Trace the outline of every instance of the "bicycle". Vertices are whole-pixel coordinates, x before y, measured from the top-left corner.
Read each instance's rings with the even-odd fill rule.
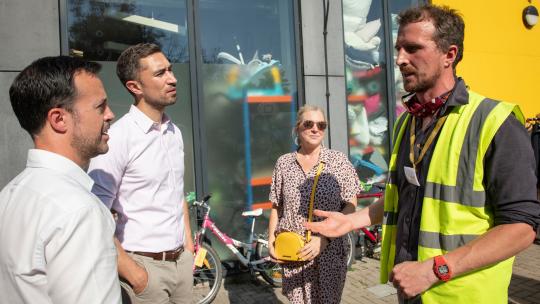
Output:
[[[365,257],[380,259],[382,231],[382,225],[372,225],[374,226],[364,227],[354,231],[358,234],[356,241],[356,247],[360,247],[360,252],[355,256],[360,258]],[[385,184],[381,183],[376,183],[372,184],[363,184],[365,190],[361,194],[357,196],[360,199],[381,199],[384,195]],[[373,203],[371,201],[367,204]]]
[[[241,242],[230,237],[219,229],[215,224],[210,217],[210,212],[211,208],[209,203],[210,195],[205,196],[202,201],[199,202],[194,199],[194,194],[190,193],[187,198],[188,202],[192,201],[192,206],[203,211],[200,213],[202,220],[199,230],[195,234],[194,240],[195,260],[193,270],[194,281],[193,296],[195,303],[200,304],[204,304],[211,303],[216,296],[221,286],[223,275],[223,271],[220,258],[217,253],[208,242],[205,235],[207,229],[215,235],[219,241],[223,243],[237,258],[244,267],[247,267],[253,276],[257,271],[266,282],[275,287],[281,286],[282,282],[282,271],[280,265],[271,260],[268,250],[268,243],[267,238],[255,235],[254,230],[256,218],[262,214],[262,209],[242,212],[242,216],[249,218],[251,221],[251,231],[247,242]]]

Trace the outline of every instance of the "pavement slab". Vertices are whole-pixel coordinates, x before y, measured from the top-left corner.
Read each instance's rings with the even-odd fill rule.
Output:
[[[346,304],[397,304],[396,290],[390,285],[380,285],[379,280],[379,260],[363,258],[356,261],[348,272],[346,280],[341,303]],[[260,278],[252,278],[249,274],[231,275],[224,280],[222,287],[213,303],[218,304],[238,303],[243,304],[290,303],[281,293],[281,288],[273,288]],[[518,255],[514,263],[512,280],[509,289],[509,304],[540,304],[540,245],[534,244]]]

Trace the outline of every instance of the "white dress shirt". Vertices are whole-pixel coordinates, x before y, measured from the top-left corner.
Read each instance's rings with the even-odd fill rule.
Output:
[[[161,123],[155,123],[135,106],[131,106],[130,111],[110,127],[109,152],[92,159],[89,169],[89,175],[96,181],[92,191],[102,200],[105,205],[118,213],[116,235],[126,251],[159,252],[172,250],[182,246],[184,241],[183,194],[184,156],[182,135],[180,131],[165,114]]]
[[[113,240],[114,222],[109,210],[90,191],[93,181],[78,165],[63,156],[43,150],[31,149],[28,153],[27,168],[8,184],[0,193],[0,303],[67,303],[121,303],[120,288],[117,272],[117,255]]]

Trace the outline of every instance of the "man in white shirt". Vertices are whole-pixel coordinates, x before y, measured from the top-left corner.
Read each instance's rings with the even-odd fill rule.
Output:
[[[146,43],[130,47],[120,55],[117,65],[117,75],[135,100],[129,112],[111,126],[110,152],[92,160],[88,173],[95,181],[93,191],[105,205],[118,215],[116,231],[119,274],[124,297],[129,296],[131,303],[191,303],[192,286],[193,248],[188,214],[183,193],[184,160],[183,143],[181,132],[164,112],[166,107],[176,102],[176,81],[170,63],[157,45]]]
[[[114,222],[109,210],[103,206],[97,197],[90,192],[93,182],[86,172],[90,158],[108,151],[108,138],[107,131],[114,116],[107,103],[107,97],[101,81],[97,75],[101,65],[75,58],[60,56],[39,59],[23,70],[15,79],[9,91],[12,107],[21,125],[32,137],[36,149],[29,150],[26,169],[11,181],[0,193],[0,303],[121,303],[120,285],[117,276],[116,252],[113,240]]]

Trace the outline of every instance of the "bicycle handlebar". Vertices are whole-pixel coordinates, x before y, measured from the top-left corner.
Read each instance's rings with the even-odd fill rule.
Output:
[[[386,184],[387,183],[380,182],[378,183],[373,183],[372,186],[373,186],[380,189],[381,190],[385,190]]]
[[[378,198],[383,197],[386,184],[384,183],[371,183],[373,184],[362,183],[364,189],[361,193],[357,195],[357,198],[363,199],[368,198]]]
[[[194,206],[199,206],[203,207],[208,205],[208,201],[210,200],[211,196],[211,194],[209,194],[205,196],[204,197],[201,201],[194,200],[190,203]]]

